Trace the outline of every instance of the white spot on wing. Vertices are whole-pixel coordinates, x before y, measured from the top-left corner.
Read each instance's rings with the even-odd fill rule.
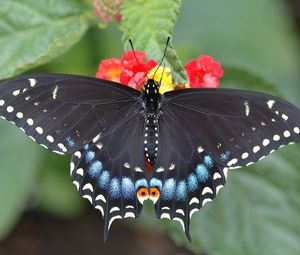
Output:
[[[54,89],[52,94],[52,98],[55,100],[57,97],[57,93],[59,88],[57,84]]]
[[[110,213],[117,211],[120,211],[120,208],[118,207],[113,207],[110,209]]]
[[[36,85],[37,81],[37,80],[33,78],[30,78],[28,79],[30,83],[31,88],[32,87],[34,87]]]
[[[175,164],[173,163],[172,162],[169,168],[169,170],[174,170],[175,168]]]
[[[189,205],[190,205],[194,203],[200,204],[199,203],[199,199],[195,197],[194,197],[190,200]]]
[[[135,170],[137,172],[143,172],[143,170],[139,167],[135,167],[134,171]]]
[[[213,190],[211,188],[207,187],[205,187],[202,192],[202,196],[203,195],[207,193],[209,193],[213,194]]]
[[[23,117],[23,113],[21,112],[17,112],[16,116],[17,118],[22,119]]]
[[[90,190],[92,193],[94,191],[93,186],[89,183],[88,183],[84,185],[82,189],[85,190]]]
[[[123,218],[119,215],[115,215],[117,216],[112,217],[109,222],[108,226],[108,230],[109,230],[111,225],[114,220],[118,219],[122,219]]]
[[[86,194],[81,197],[88,199],[91,204],[92,204],[92,197],[89,195]]]
[[[74,170],[75,166],[74,162],[71,162],[70,165],[70,174],[71,176]]]
[[[31,126],[35,123],[34,122],[30,117],[28,120],[27,118],[27,124]]]
[[[170,214],[168,213],[162,213],[160,217],[160,219],[167,218],[165,219],[170,219]]]
[[[162,167],[158,167],[160,168],[157,168],[156,172],[163,172],[164,170],[164,168]]]
[[[79,175],[83,176],[84,175],[84,171],[83,168],[80,168],[76,170],[76,173]]]
[[[76,151],[74,154],[78,159],[81,158],[81,152],[80,151]]]
[[[241,158],[244,159],[248,158],[249,156],[250,155],[246,152],[242,154]]]
[[[54,138],[50,135],[49,135],[45,138],[51,143],[55,142],[54,141]]]
[[[198,152],[198,153],[202,153],[204,150],[202,146],[200,146],[197,148]]]
[[[219,174],[221,173],[216,172],[215,174],[214,172],[213,179],[214,180],[221,178],[223,177]]]
[[[284,137],[288,138],[289,136],[290,138],[291,134],[287,129],[286,132],[285,130],[283,134],[284,136]]]
[[[257,153],[260,149],[260,146],[254,146],[253,149],[253,153]]]
[[[191,218],[193,214],[199,210],[198,208],[195,208],[191,210],[190,213],[189,217]]]
[[[8,113],[10,113],[14,111],[14,108],[12,106],[8,106],[6,109]]]
[[[208,202],[212,201],[212,199],[208,198],[204,199],[202,202],[202,206],[203,206]]]
[[[185,215],[183,210],[182,209],[178,209],[177,208],[176,213],[182,214],[184,216]]]
[[[286,114],[282,114],[281,116],[283,120],[284,119],[286,122],[288,120],[288,116]]]
[[[279,141],[280,140],[280,136],[276,134],[276,135],[273,136],[273,140],[275,141]]]
[[[43,134],[43,129],[40,127],[36,127],[36,129],[35,129],[37,133],[42,134]]]
[[[95,198],[95,201],[102,200],[105,204],[106,202],[106,201],[105,197],[101,194],[99,195]]]
[[[270,100],[267,102],[267,106],[268,104],[269,109],[272,109],[275,103],[275,101],[274,100]]]
[[[20,89],[18,90],[13,91],[12,95],[13,94],[15,96],[19,95],[20,93]]]
[[[295,127],[294,130],[295,133],[298,134],[300,133],[300,129],[297,127]]]
[[[132,212],[126,212],[124,216],[124,218],[135,218],[135,214]]]
[[[245,115],[248,116],[249,116],[250,112],[249,102],[248,101],[244,101],[245,111]]]
[[[264,139],[263,142],[263,146],[268,146],[270,144],[270,140],[268,139]]]
[[[65,146],[61,143],[58,143],[57,145],[63,152],[67,152],[67,150]]]
[[[0,100],[0,106],[2,106],[6,103],[5,102],[4,100]]]
[[[124,165],[125,168],[130,168],[130,166],[128,162],[125,162]]]

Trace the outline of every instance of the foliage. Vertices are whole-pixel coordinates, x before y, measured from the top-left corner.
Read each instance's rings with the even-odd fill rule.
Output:
[[[162,56],[167,36],[172,35],[173,28],[178,17],[178,22],[172,40],[176,45],[177,53],[172,45],[167,51],[166,64],[171,67],[177,84],[185,82],[186,76],[178,56],[185,63],[203,53],[210,55],[223,62],[224,76],[221,82],[221,86],[260,91],[287,98],[295,102],[299,95],[298,83],[300,79],[297,69],[300,65],[296,39],[286,15],[280,3],[271,0],[183,1],[181,9],[179,0],[131,0],[123,4],[123,21],[118,25],[123,33],[123,41],[125,48],[130,49],[127,41],[131,37],[137,50],[146,52],[148,57],[159,61]],[[157,227],[167,233],[177,242],[196,252],[207,252],[211,254],[297,254],[300,249],[299,201],[300,185],[299,146],[291,146],[273,154],[267,159],[251,167],[230,172],[228,183],[213,202],[207,205],[193,217],[191,231],[193,243],[188,243],[179,226],[174,222],[154,220],[152,212],[145,210],[142,224],[131,223],[157,231]],[[93,16],[92,3],[85,4],[80,0],[52,1],[14,0],[0,0],[0,78],[6,78],[39,66],[35,71],[70,72],[92,74],[96,72],[100,58],[120,57],[120,35],[115,26],[110,25],[104,30],[95,29],[97,18]],[[82,202],[68,178],[68,158],[52,155],[28,140],[10,124],[1,121],[0,126],[1,141],[0,146],[1,159],[0,170],[0,238],[4,238],[14,226],[25,208],[30,205],[62,217],[71,217],[79,213],[86,201]]]

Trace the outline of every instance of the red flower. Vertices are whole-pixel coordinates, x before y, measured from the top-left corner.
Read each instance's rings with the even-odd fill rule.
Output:
[[[219,80],[223,75],[223,71],[221,67],[220,62],[214,61],[212,57],[203,55],[199,56],[197,60],[193,60],[186,64],[185,67],[189,80],[190,86],[196,88],[215,88],[219,87]]]
[[[121,60],[121,69],[122,71],[120,77],[120,82],[127,85],[131,87],[139,90],[139,88],[138,84],[142,86],[144,83],[146,78],[149,71],[157,65],[157,62],[153,60],[152,59],[146,62],[144,62],[146,58],[146,53],[142,52],[135,51],[136,59],[133,52],[134,51],[126,51]]]
[[[121,59],[115,58],[109,58],[111,59],[102,60],[99,65],[98,70],[96,74],[96,77],[102,79],[111,80],[116,82],[120,82],[121,67],[120,65],[121,63]]]

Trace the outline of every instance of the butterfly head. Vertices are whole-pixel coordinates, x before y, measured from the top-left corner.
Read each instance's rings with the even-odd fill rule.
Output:
[[[147,95],[157,95],[159,93],[159,89],[160,85],[159,82],[158,82],[153,79],[148,79],[146,83],[144,85],[144,93]]]

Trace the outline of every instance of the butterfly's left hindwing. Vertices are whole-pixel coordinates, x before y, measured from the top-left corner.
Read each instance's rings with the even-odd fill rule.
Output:
[[[159,135],[158,154],[153,169],[150,182],[150,187],[159,187],[160,195],[155,204],[157,218],[167,218],[179,221],[183,227],[189,239],[189,226],[190,218],[194,212],[200,209],[206,202],[211,201],[225,184],[228,169],[236,168],[252,164],[277,149],[284,145],[300,141],[300,110],[294,106],[277,98],[259,93],[233,90],[185,89],[166,93],[163,98],[159,123]]]
[[[99,79],[73,75],[47,74],[37,74],[39,75],[22,76],[9,80],[0,85],[0,116],[14,123],[30,137],[44,147],[48,148],[58,153],[72,153],[77,150],[97,136],[107,125],[107,123],[114,123],[125,117],[129,110],[133,109],[138,111],[140,107],[137,101],[140,95],[140,92],[113,82]]]
[[[138,217],[141,211],[143,201],[137,197],[137,192],[141,189],[148,189],[148,183],[144,158],[143,147],[143,143],[144,121],[143,116],[137,113],[133,110],[129,115],[117,124],[108,126],[103,132],[90,143],[85,145],[84,147],[73,154],[71,162],[71,176],[74,183],[82,196],[88,199],[95,208],[100,210],[104,218],[104,234],[105,240],[112,222],[116,219],[129,218],[134,218]]]

